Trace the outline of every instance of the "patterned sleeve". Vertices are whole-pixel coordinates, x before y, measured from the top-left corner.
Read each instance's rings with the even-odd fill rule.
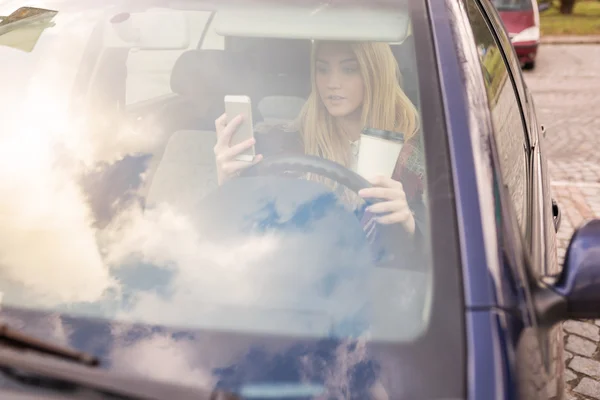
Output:
[[[405,142],[397,163],[393,178],[402,183],[408,204],[414,216],[416,227],[414,242],[422,257],[426,240],[429,236],[428,207],[426,203],[425,182],[425,157],[422,143],[420,135],[418,133]]]
[[[406,141],[401,151],[394,171],[393,178],[403,184],[404,189],[408,202],[418,201],[422,198],[424,190],[425,160],[419,133],[415,135]]]

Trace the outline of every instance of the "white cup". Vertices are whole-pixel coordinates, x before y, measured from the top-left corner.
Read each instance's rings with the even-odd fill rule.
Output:
[[[356,172],[367,180],[379,175],[391,178],[393,174],[399,155],[404,143],[404,135],[400,133],[374,129],[365,128],[361,135]]]

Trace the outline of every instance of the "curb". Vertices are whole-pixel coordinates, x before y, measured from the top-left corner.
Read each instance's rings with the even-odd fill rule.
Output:
[[[563,36],[553,36],[549,35],[547,36],[543,36],[539,39],[541,44],[548,44],[552,45],[557,44],[600,44],[600,35],[580,36],[565,35]]]

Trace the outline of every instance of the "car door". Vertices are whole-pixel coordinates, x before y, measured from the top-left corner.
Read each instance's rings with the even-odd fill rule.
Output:
[[[559,210],[553,200],[550,187],[547,161],[543,151],[544,139],[544,131],[537,120],[534,101],[523,77],[518,57],[508,35],[496,10],[490,2],[482,1],[481,4],[490,22],[490,26],[502,49],[505,54],[508,68],[511,74],[523,113],[524,125],[527,131],[531,154],[531,175],[532,195],[530,200],[533,220],[530,227],[531,247],[533,273],[538,277],[557,275],[561,269],[557,263],[556,234],[558,227]]]
[[[515,278],[515,289],[519,297],[519,306],[507,312],[505,326],[506,333],[511,339],[506,351],[512,354],[515,364],[514,372],[520,399],[550,399],[562,390],[561,380],[556,378],[560,372],[556,362],[559,351],[550,344],[556,345],[556,330],[544,331],[538,327],[535,311],[532,306],[530,283],[539,277],[544,268],[545,258],[539,254],[545,253],[539,222],[543,219],[543,208],[537,202],[543,198],[540,170],[536,165],[536,132],[532,131],[526,92],[519,70],[514,70],[514,52],[502,45],[503,27],[495,22],[495,11],[488,9],[478,0],[464,0],[473,33],[476,47],[480,50],[480,62],[488,97],[488,102],[493,130],[492,141],[492,163],[495,169],[498,199],[499,246],[503,254],[504,268],[512,271]]]
[[[543,131],[537,120],[534,100],[523,78],[518,58],[499,16],[494,7],[489,2],[481,1],[482,10],[486,15],[489,26],[504,54],[506,64],[519,105],[524,128],[529,142],[528,177],[529,183],[528,187],[529,217],[525,240],[528,251],[527,255],[529,260],[525,265],[529,279],[533,282],[551,276],[556,276],[562,271],[557,258],[556,235],[559,225],[560,211],[552,198],[547,161],[543,149],[544,140]],[[563,358],[563,337],[561,325],[557,325],[552,328],[538,328],[537,334],[541,347],[545,370],[549,380],[546,385],[550,395],[563,390],[562,375],[564,367]],[[532,317],[535,321],[535,310],[531,307]]]

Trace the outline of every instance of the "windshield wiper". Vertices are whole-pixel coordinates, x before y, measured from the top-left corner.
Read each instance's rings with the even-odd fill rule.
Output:
[[[61,347],[30,336],[15,330],[5,325],[0,325],[0,370],[5,378],[9,378],[21,385],[28,386],[68,395],[90,397],[90,392],[98,396],[122,399],[152,400],[171,399],[192,400],[240,400],[240,397],[232,393],[215,390],[206,390],[154,380],[129,377],[122,374],[99,368],[99,361],[95,356],[66,347]]]
[[[0,348],[0,371],[4,372],[3,376],[10,379],[19,384],[19,390],[31,387],[77,398],[104,398],[130,400],[241,400],[238,395],[218,390],[208,390],[155,380],[128,377],[123,374],[99,368],[93,368],[67,361],[33,353]]]
[[[90,366],[95,366],[99,365],[99,360],[94,355],[78,351],[74,349],[57,345],[47,341],[45,341],[12,328],[6,324],[0,324],[0,343],[16,348],[35,351],[45,354],[55,356],[63,359]]]

